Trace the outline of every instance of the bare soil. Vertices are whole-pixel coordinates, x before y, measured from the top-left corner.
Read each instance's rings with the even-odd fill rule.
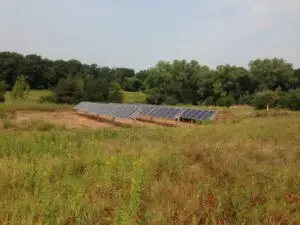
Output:
[[[20,111],[16,113],[15,118],[15,122],[19,123],[26,120],[41,120],[50,123],[58,124],[59,125],[63,125],[67,128],[85,128],[96,129],[106,127],[112,127],[112,125],[108,123],[95,121],[89,118],[78,115],[74,112],[33,112],[25,111],[27,112]]]
[[[48,112],[26,111],[17,111],[14,115],[14,122],[17,124],[27,120],[41,120],[45,122],[54,124],[63,125],[67,128],[79,128],[96,129],[110,127],[119,127],[136,126],[143,127],[172,126],[176,126],[178,122],[174,121],[154,118],[151,121],[151,118],[140,118],[136,120],[130,119],[117,119],[113,120],[112,118],[106,117],[102,117],[91,115],[80,114],[72,111],[58,112]],[[187,125],[184,123],[179,123],[180,126]],[[0,127],[2,127],[1,120],[0,122]]]

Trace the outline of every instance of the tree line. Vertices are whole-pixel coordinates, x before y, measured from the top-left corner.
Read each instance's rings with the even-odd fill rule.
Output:
[[[300,109],[300,69],[294,69],[292,64],[281,58],[263,59],[256,59],[249,62],[248,68],[226,64],[211,68],[196,61],[176,60],[171,62],[161,61],[151,68],[137,72],[130,68],[117,68],[101,67],[94,64],[89,65],[73,59],[68,61],[60,60],[51,60],[35,55],[23,55],[12,52],[1,52],[0,57],[0,80],[4,83],[7,90],[12,89],[18,77],[25,76],[31,89],[49,89],[53,90],[53,95],[42,100],[69,103],[75,103],[82,100],[119,102],[123,100],[122,91],[143,91],[147,97],[146,102],[153,104],[184,104],[229,106],[235,104],[252,104],[257,108],[264,108],[267,104],[271,107],[283,107],[293,109]]]

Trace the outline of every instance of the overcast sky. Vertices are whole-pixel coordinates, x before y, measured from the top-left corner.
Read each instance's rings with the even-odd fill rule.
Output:
[[[74,58],[84,62],[113,67],[121,66],[142,69],[155,65],[159,60],[188,59],[195,59],[201,63],[213,67],[217,65],[226,63],[247,66],[249,60],[260,57],[282,57],[294,64],[295,68],[300,66],[300,0],[138,0],[17,0],[0,0],[0,51],[16,51],[23,54],[34,53],[52,59],[69,59]]]

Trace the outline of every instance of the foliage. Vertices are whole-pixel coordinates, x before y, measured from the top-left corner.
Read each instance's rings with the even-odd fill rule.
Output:
[[[124,95],[124,102],[127,103],[143,103],[147,100],[144,99],[146,99],[146,95],[142,92],[131,92],[123,91]]]
[[[236,100],[231,96],[224,96],[226,97],[221,97],[216,101],[218,102],[216,102],[218,106],[222,106],[229,107],[235,104],[236,102]]]
[[[277,106],[279,101],[280,97],[279,93],[276,91],[269,91],[271,90],[267,91],[259,92],[254,95],[253,102],[253,106],[257,109],[266,109],[267,107],[268,106],[272,108]]]
[[[95,102],[104,102],[108,95],[108,87],[105,86],[105,83],[101,82],[101,81],[90,76],[86,78],[85,77],[84,86],[84,95],[83,100]]]
[[[6,87],[4,82],[0,82],[0,102],[5,102],[5,99]]]
[[[148,90],[147,90],[146,94],[147,94],[146,98],[146,102],[150,104],[159,105],[163,103],[164,101],[164,96],[161,94],[160,94],[158,89],[157,88],[153,88]]]
[[[86,65],[77,60],[73,59],[67,61],[61,60],[57,60],[53,61],[34,54],[24,56],[14,52],[0,52],[0,80],[2,80],[11,87],[13,86],[18,76],[22,74],[27,77],[31,89],[51,89],[57,86],[59,80],[68,78],[70,75],[75,76],[79,74],[83,76],[91,75],[91,76],[103,79],[109,79],[109,81],[114,81],[120,83],[121,87],[124,88],[126,78],[130,78],[135,76],[135,70],[128,68],[115,68],[113,69],[105,67],[100,67],[96,64]]]
[[[174,97],[168,96],[166,98],[165,96],[164,103],[164,104],[169,105],[177,105],[178,103],[178,102]]]
[[[73,77],[67,77],[69,78],[64,78],[60,79],[55,89],[54,90],[54,97],[55,101],[59,103],[63,103],[74,104],[79,102],[83,100],[84,98],[84,92],[81,88],[81,84],[82,80],[71,78]]]
[[[250,104],[256,92],[273,91],[280,90],[284,93],[300,87],[300,69],[294,69],[292,64],[281,58],[261,59],[255,59],[249,62],[248,68],[231,65],[219,65],[214,69],[201,64],[195,60],[188,61],[186,60],[160,61],[153,67],[136,72],[130,68],[115,68],[101,67],[95,64],[84,64],[77,60],[73,59],[67,61],[61,60],[57,60],[53,61],[33,54],[24,56],[20,54],[12,52],[2,52],[0,55],[0,80],[3,80],[8,88],[12,87],[19,76],[23,74],[26,76],[31,89],[54,89],[60,92],[62,98],[58,97],[58,102],[74,102],[75,98],[62,97],[68,92],[72,93],[77,95],[76,101],[81,99],[95,101],[115,101],[120,102],[122,98],[120,94],[109,94],[109,87],[120,89],[114,86],[117,82],[122,90],[134,92],[143,92],[147,95],[145,99],[148,103],[157,104],[176,104],[213,105]],[[82,80],[78,93],[75,91],[78,84],[69,81],[78,77]],[[70,90],[63,94],[63,90],[59,86],[68,86]],[[117,100],[111,98],[112,95],[116,96]],[[47,101],[47,98],[40,101]],[[48,99],[50,101],[56,98]]]
[[[140,78],[134,77],[129,77],[131,78],[126,78],[124,82],[124,90],[127,91],[136,92],[142,89],[143,84],[142,80],[138,79]]]
[[[11,93],[13,99],[25,99],[27,98],[29,94],[30,88],[29,84],[28,84],[25,76],[20,76],[18,77],[17,77]]]
[[[250,62],[249,65],[250,69],[250,73],[254,80],[257,84],[257,89],[261,91],[266,90],[275,90],[279,88],[285,91],[290,89],[294,87],[297,81],[297,79],[294,73],[292,64],[288,63],[283,59],[273,58],[275,59],[263,59],[265,60],[258,59]]]
[[[115,82],[114,82],[109,85],[109,93],[107,99],[110,102],[120,103],[123,102],[124,98],[124,95],[121,88],[120,84],[119,84]]]
[[[300,110],[300,88],[299,88],[295,90],[291,90],[283,94],[283,95],[280,100],[279,105],[283,108],[285,108],[293,110]]]

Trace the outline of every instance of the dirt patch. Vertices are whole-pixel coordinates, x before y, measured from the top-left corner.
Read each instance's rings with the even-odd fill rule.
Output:
[[[56,112],[48,112],[26,111],[19,111],[15,112],[13,121],[18,124],[24,121],[33,120],[39,120],[43,121],[47,123],[51,123],[64,126],[67,128],[75,128],[96,129],[108,127],[130,127],[134,126],[143,127],[171,126],[175,126],[177,125],[176,121],[165,120],[157,119],[153,119],[153,121],[147,118],[143,118],[146,120],[121,119],[117,119],[113,120],[112,118],[106,117],[101,117],[92,115],[80,114],[72,111]],[[182,126],[185,123],[179,123],[178,125]]]
[[[111,127],[154,127],[169,126],[174,127],[178,126],[183,127],[187,126],[191,126],[194,124],[182,122],[177,123],[177,121],[164,119],[154,118],[148,118],[146,117],[134,119],[120,119],[116,118],[114,121],[112,117],[101,117],[94,115],[81,114],[74,111],[59,111],[55,112],[39,111],[25,111],[16,111],[8,117],[9,122],[15,126],[21,125],[23,122],[30,121],[41,121],[52,124],[61,125],[68,129],[74,129],[72,128],[81,129],[97,129]],[[4,120],[0,120],[0,129],[4,129]]]
[[[64,125],[67,128],[85,128],[96,129],[106,127],[112,127],[112,125],[108,123],[97,121],[78,115],[74,112],[32,112],[27,111],[23,112],[16,112],[15,116],[15,120],[17,123],[21,123],[22,121],[31,120],[41,120],[48,123],[52,123],[60,125]]]

